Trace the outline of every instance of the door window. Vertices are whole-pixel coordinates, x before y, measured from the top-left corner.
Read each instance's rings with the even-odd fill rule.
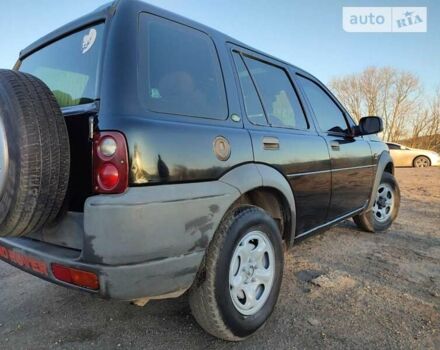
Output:
[[[308,125],[297,95],[288,76],[283,69],[260,61],[249,57],[244,57],[246,65],[255,82],[265,110],[270,125],[276,127],[282,127],[300,129],[307,129]]]
[[[300,84],[303,89],[306,96],[310,103],[320,128],[323,131],[341,133],[347,133],[348,127],[344,114],[334,101],[330,97],[319,85],[312,81],[301,76],[297,76]]]
[[[240,83],[242,93],[246,112],[248,118],[251,123],[258,125],[267,125],[267,122],[263,108],[257,92],[255,88],[254,84],[244,63],[239,53],[235,52],[233,54],[235,63],[236,65]]]

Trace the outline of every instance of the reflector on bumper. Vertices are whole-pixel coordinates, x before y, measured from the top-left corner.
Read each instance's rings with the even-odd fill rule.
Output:
[[[67,267],[59,264],[51,264],[51,269],[53,274],[55,278],[63,282],[86,288],[95,290],[99,289],[99,281],[97,275],[91,272],[76,269]]]

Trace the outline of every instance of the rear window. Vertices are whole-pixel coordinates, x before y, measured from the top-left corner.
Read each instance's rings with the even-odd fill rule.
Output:
[[[400,146],[395,144],[391,144],[387,143],[388,148],[391,150],[400,150],[401,148]]]
[[[146,98],[148,108],[153,111],[171,114],[191,116],[206,118],[223,119],[227,118],[227,107],[224,83],[219,61],[214,44],[208,35],[195,29],[151,15],[144,15],[146,20],[147,60],[147,94]]]
[[[104,24],[97,24],[63,38],[43,48],[24,59],[19,69],[21,71],[29,73],[41,79],[52,91],[61,107],[65,107],[89,103],[94,101],[97,97],[97,75],[99,55],[101,50]]]

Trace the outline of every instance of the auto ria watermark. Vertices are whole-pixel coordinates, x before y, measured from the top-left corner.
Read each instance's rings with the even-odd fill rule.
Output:
[[[347,32],[427,32],[427,7],[343,7],[343,29]]]

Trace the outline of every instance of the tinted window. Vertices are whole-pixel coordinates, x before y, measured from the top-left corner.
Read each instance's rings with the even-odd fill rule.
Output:
[[[348,127],[342,111],[323,89],[318,85],[305,77],[298,76],[301,85],[311,105],[321,130],[333,132],[346,132]]]
[[[296,93],[286,73],[283,69],[262,62],[251,58],[245,57],[245,61],[250,73],[254,79],[263,102],[264,107],[269,121],[272,126],[293,128],[300,129],[307,129],[307,123]]]
[[[266,117],[256,90],[248,71],[242,60],[240,54],[234,52],[234,58],[239,76],[240,84],[244,101],[246,112],[249,120],[254,124],[263,125],[267,125]]]
[[[400,146],[393,144],[387,144],[388,148],[391,150],[400,150],[401,148]]]
[[[47,46],[36,52],[24,59],[19,69],[21,71],[29,73],[41,79],[52,91],[61,107],[76,105],[93,102],[96,98],[96,82],[98,63],[102,42],[104,24],[99,24],[70,35]]]
[[[218,58],[213,42],[207,35],[197,30],[166,20],[147,15],[148,20],[147,31],[148,43],[147,47],[148,67],[147,77],[148,91],[147,101],[150,109],[159,112],[211,118],[227,118],[227,106],[224,85]]]

